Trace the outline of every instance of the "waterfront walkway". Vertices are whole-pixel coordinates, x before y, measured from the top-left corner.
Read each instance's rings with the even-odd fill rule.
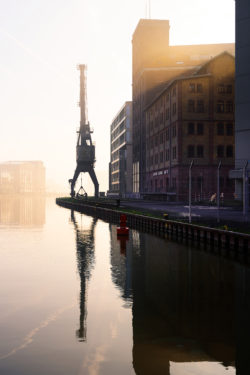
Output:
[[[188,218],[189,214],[189,206],[186,204],[181,204],[171,203],[160,201],[129,200],[121,200],[121,207],[127,207],[154,212],[165,213],[169,214],[169,217],[174,218]],[[221,221],[226,222],[226,221],[233,222],[246,222],[250,223],[250,212],[244,217],[242,210],[240,207],[235,208],[231,207],[227,207],[221,206],[219,212],[219,217]],[[218,211],[217,206],[199,205],[194,205],[191,207],[192,219],[195,220],[203,219],[206,220],[217,220],[218,216]]]

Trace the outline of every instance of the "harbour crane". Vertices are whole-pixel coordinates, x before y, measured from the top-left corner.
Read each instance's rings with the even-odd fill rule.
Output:
[[[77,67],[80,71],[80,100],[79,104],[80,108],[80,127],[77,132],[76,159],[76,167],[73,178],[69,180],[71,188],[71,197],[75,197],[75,185],[78,177],[81,172],[89,174],[94,185],[95,191],[95,197],[98,197],[99,193],[99,184],[94,170],[95,158],[95,146],[92,142],[91,134],[94,132],[90,128],[87,116],[87,101],[86,78],[86,74],[87,68],[85,64],[82,64]],[[82,185],[79,190],[84,190]]]

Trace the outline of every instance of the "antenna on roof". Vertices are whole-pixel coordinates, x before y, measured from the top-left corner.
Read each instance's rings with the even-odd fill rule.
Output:
[[[146,18],[147,19],[151,19],[151,0],[146,0],[145,8]]]

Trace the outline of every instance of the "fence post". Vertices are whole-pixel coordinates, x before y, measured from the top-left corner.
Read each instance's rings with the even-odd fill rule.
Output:
[[[217,168],[217,221],[219,224],[220,220],[220,175],[221,161],[220,161]]]
[[[192,173],[191,173],[194,161],[193,159],[190,164],[189,171],[189,223],[191,223],[191,209],[192,193]]]

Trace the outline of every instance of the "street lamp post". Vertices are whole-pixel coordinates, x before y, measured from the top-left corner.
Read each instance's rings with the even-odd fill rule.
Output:
[[[244,167],[243,168],[243,202],[243,215],[246,220],[246,216],[248,209],[248,180],[247,171],[248,161],[246,161],[246,163]]]

